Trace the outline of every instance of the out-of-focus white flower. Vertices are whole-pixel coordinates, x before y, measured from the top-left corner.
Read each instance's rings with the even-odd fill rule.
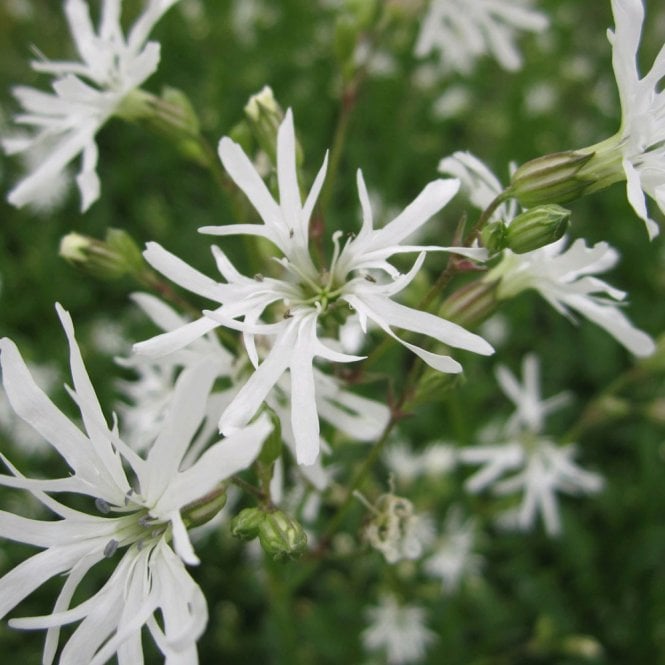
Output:
[[[665,75],[665,46],[661,49],[651,69],[644,77],[640,78],[637,65],[638,52],[644,17],[644,8],[642,0],[611,0],[615,23],[615,32],[607,31],[612,47],[612,61],[620,98],[622,113],[621,126],[616,136],[609,140],[616,145],[622,156],[622,165],[627,182],[628,200],[640,218],[646,223],[650,239],[660,232],[656,222],[649,217],[644,194],[655,200],[661,211],[665,214],[665,92],[662,87],[662,80]]]
[[[544,14],[530,7],[531,0],[432,0],[428,12],[422,22],[415,48],[416,57],[424,57],[435,51],[439,51],[441,55],[441,66],[445,72],[455,71],[465,74],[470,73],[477,59],[486,55],[492,55],[504,69],[514,71],[522,66],[522,58],[514,43],[519,31],[541,32],[547,28],[548,20]]]
[[[504,250],[503,260],[485,276],[487,281],[499,280],[498,292],[499,298],[510,298],[527,289],[534,289],[561,314],[574,321],[570,310],[576,311],[603,328],[632,353],[638,356],[649,356],[656,347],[650,336],[634,327],[621,310],[621,303],[626,294],[594,276],[612,268],[619,260],[619,253],[605,242],[596,243],[593,247],[587,247],[584,240],[578,238],[565,250],[566,237],[559,241],[530,252],[515,254],[509,250]]]
[[[79,429],[38,389],[13,341],[0,339],[0,362],[4,387],[13,409],[57,451],[72,471],[66,478],[34,479],[25,477],[3,456],[3,462],[10,473],[0,475],[0,485],[28,491],[60,519],[43,522],[0,511],[0,537],[44,548],[0,578],[0,618],[48,580],[67,572],[67,578],[50,615],[11,620],[10,625],[22,629],[47,629],[43,663],[50,665],[56,656],[61,626],[80,621],[60,653],[60,662],[76,662],[102,665],[116,654],[121,665],[142,662],[141,631],[145,625],[169,663],[197,664],[196,642],[206,626],[207,612],[205,598],[182,564],[198,564],[186,527],[205,519],[201,510],[213,510],[222,493],[220,482],[251,464],[272,427],[265,416],[235,435],[210,446],[202,456],[189,465],[182,463],[185,453],[200,424],[215,370],[188,369],[179,376],[162,430],[145,458],[138,456],[120,436],[115,425],[109,428],[85,369],[69,315],[58,305],[57,310],[69,343],[73,388],[70,393],[81,413],[84,429]],[[93,596],[70,609],[73,597],[84,576],[96,563],[112,558],[120,548],[126,548],[109,580]],[[97,515],[72,509],[49,495],[60,492],[74,493],[94,500]]]
[[[403,665],[420,662],[425,655],[428,647],[435,639],[435,635],[426,625],[426,616],[424,608],[412,605],[400,605],[393,596],[387,595],[380,598],[378,606],[370,607],[366,612],[369,626],[362,632],[362,641],[365,649],[371,652],[378,651],[385,653],[386,663],[390,665]]]
[[[498,368],[497,377],[503,390],[516,407],[516,412],[502,428],[486,432],[482,440],[487,441],[490,437],[503,443],[465,447],[457,452],[461,463],[481,465],[480,469],[466,480],[465,489],[473,494],[489,489],[496,495],[509,495],[522,492],[523,496],[519,509],[505,514],[500,518],[501,523],[525,530],[532,528],[539,512],[542,516],[548,535],[558,535],[561,530],[557,501],[557,491],[569,494],[596,493],[602,489],[603,481],[600,475],[580,469],[575,463],[576,447],[572,445],[558,446],[547,437],[541,434],[546,416],[568,400],[568,395],[563,393],[545,400],[541,400],[539,369],[536,357],[528,354],[523,361],[523,380],[522,384],[504,367]]]
[[[507,367],[501,365],[496,368],[496,377],[503,392],[514,404],[516,411],[506,424],[506,430],[508,434],[515,434],[524,429],[536,434],[542,432],[546,416],[569,403],[572,395],[566,391],[542,401],[540,391],[540,370],[538,358],[533,354],[528,354],[523,358],[522,369],[522,383],[520,383]]]
[[[476,521],[472,518],[465,519],[460,509],[453,507],[448,512],[444,523],[443,531],[434,548],[434,553],[426,560],[424,568],[428,574],[441,580],[444,593],[454,593],[459,587],[461,582],[465,577],[477,575],[482,565],[482,557],[474,552],[477,526]]]
[[[483,162],[470,152],[458,151],[452,155],[444,158],[439,162],[438,169],[440,173],[452,176],[460,180],[462,193],[468,198],[471,204],[479,210],[485,210],[504,189],[497,177]],[[503,203],[495,210],[490,219],[494,221],[500,220],[508,224],[518,214],[518,207],[516,201],[510,200]]]
[[[534,526],[538,513],[542,516],[547,532],[550,536],[558,535],[561,531],[557,492],[573,495],[598,493],[604,485],[602,477],[579,467],[574,461],[576,450],[574,445],[559,446],[547,439],[523,433],[519,440],[499,445],[471,447],[461,450],[459,454],[460,460],[465,463],[483,465],[481,469],[466,480],[465,488],[474,494],[489,488],[496,495],[501,496],[522,493],[523,497],[519,509],[508,517],[508,522],[523,530],[529,530]],[[501,480],[502,476],[515,472]]]
[[[440,442],[430,443],[423,451],[413,451],[406,443],[397,443],[388,447],[384,454],[386,464],[395,477],[403,482],[410,483],[420,476],[426,476],[435,478],[450,472],[456,466],[456,446]]]
[[[120,24],[121,2],[117,0],[103,0],[99,28],[96,32],[91,21],[88,4],[83,0],[66,0],[64,7],[70,30],[81,60],[77,62],[52,61],[41,59],[32,63],[34,70],[54,75],[53,94],[20,85],[12,91],[25,111],[15,117],[15,122],[34,129],[30,136],[9,136],[2,140],[3,149],[9,154],[45,155],[11,191],[8,196],[9,202],[18,207],[43,201],[45,193],[62,174],[70,162],[81,154],[82,166],[76,179],[81,195],[81,207],[84,212],[99,196],[100,184],[96,169],[98,154],[95,135],[111,116],[123,113],[129,96],[156,70],[160,56],[159,43],[147,41],[150,32],[159,19],[178,0],[149,0],[145,10],[138,18],[125,38]]]
[[[296,444],[296,454],[299,464],[313,464],[319,453],[319,430],[313,362],[316,357],[335,362],[352,362],[362,358],[337,351],[339,341],[319,337],[320,324],[355,312],[363,334],[372,322],[434,368],[444,372],[461,372],[461,365],[449,356],[436,354],[400,339],[392,327],[418,332],[451,346],[483,354],[493,353],[491,346],[478,336],[442,318],[399,304],[392,299],[416,277],[428,251],[451,251],[479,259],[484,250],[404,245],[400,244],[440,210],[457,191],[457,180],[440,180],[430,183],[404,211],[381,229],[374,229],[368,194],[360,171],[357,178],[363,217],[361,230],[341,247],[339,231],[333,235],[334,252],[328,269],[318,269],[309,252],[309,221],[326,173],[325,159],[305,203],[301,201],[296,168],[296,145],[292,114],[289,109],[278,131],[277,160],[279,203],[274,198],[240,146],[227,137],[221,139],[219,151],[222,162],[236,184],[243,190],[261,217],[263,224],[242,224],[202,228],[203,232],[224,236],[238,234],[258,235],[271,241],[284,255],[275,259],[285,270],[282,278],[242,276],[218,247],[212,247],[217,266],[227,283],[219,283],[203,275],[153,242],[144,254],[151,265],[181,286],[221,304],[215,311],[204,311],[204,317],[135,346],[137,352],[157,356],[180,350],[219,324],[242,332],[247,354],[256,369],[222,414],[219,429],[226,434],[248,423],[287,369],[290,374],[291,424]],[[397,253],[420,252],[410,271],[402,276],[388,260]],[[260,362],[256,341],[257,334],[274,339],[265,358]],[[277,312],[271,324],[261,321],[268,311]]]

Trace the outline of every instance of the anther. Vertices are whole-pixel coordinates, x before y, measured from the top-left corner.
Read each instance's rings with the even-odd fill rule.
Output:
[[[117,550],[119,543],[116,539],[111,539],[106,545],[103,551],[104,558],[109,558],[113,556]]]

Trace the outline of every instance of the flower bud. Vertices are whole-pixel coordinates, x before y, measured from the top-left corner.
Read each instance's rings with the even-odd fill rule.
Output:
[[[507,233],[507,227],[505,223],[500,221],[486,225],[481,232],[481,239],[483,244],[491,254],[493,254],[501,251],[507,247],[507,241],[506,237]]]
[[[232,519],[230,526],[232,535],[237,538],[247,541],[252,540],[259,535],[259,529],[266,517],[266,513],[260,509],[255,507],[253,508],[245,508]]]
[[[305,550],[307,543],[307,536],[302,526],[294,519],[280,510],[264,513],[264,517],[259,526],[259,540],[264,551],[276,561],[299,557]]]
[[[188,528],[191,528],[205,524],[218,514],[224,507],[227,501],[227,494],[223,486],[219,489],[215,490],[198,500],[184,507],[182,514],[184,520]]]
[[[244,108],[245,116],[259,146],[269,157],[274,165],[276,162],[276,148],[278,129],[284,117],[283,111],[274,96],[272,89],[268,86],[264,86],[260,91],[251,97]]]
[[[529,161],[518,168],[513,175],[507,193],[527,208],[553,203],[563,204],[607,187],[626,178],[622,165],[622,157],[618,137],[614,136],[606,141],[584,149],[554,153]]]
[[[124,97],[115,111],[115,115],[124,120],[131,122],[149,117],[153,114],[154,95],[143,90],[139,89],[134,89]]]
[[[69,263],[91,276],[104,280],[114,280],[126,275],[137,275],[144,267],[144,261],[139,248],[129,234],[119,229],[108,229],[105,240],[100,240],[76,233],[70,233],[63,237],[60,244],[59,253]]]
[[[438,315],[466,328],[474,328],[488,318],[496,309],[498,303],[497,290],[497,282],[478,279],[463,286],[453,293],[443,302]]]
[[[570,216],[570,211],[556,204],[550,204],[533,208],[515,217],[505,231],[505,246],[515,253],[520,254],[531,251],[550,244],[560,239],[565,233],[568,227]]]

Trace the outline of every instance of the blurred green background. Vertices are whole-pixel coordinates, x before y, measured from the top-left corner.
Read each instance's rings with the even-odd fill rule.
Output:
[[[223,528],[199,547],[204,566],[192,571],[209,600],[210,627],[200,642],[201,663],[372,663],[359,642],[367,606],[385,586],[398,590],[403,600],[427,606],[429,627],[439,635],[424,662],[452,665],[639,664],[665,663],[665,385],[662,368],[650,367],[619,396],[620,402],[593,413],[597,419],[579,442],[581,464],[606,476],[607,488],[597,497],[561,500],[565,532],[557,539],[548,538],[540,526],[528,534],[507,534],[486,526],[480,548],[485,561],[480,580],[449,597],[407,565],[390,569],[374,551],[324,564],[291,602],[286,622],[275,608],[280,589],[267,596],[264,578]],[[541,36],[524,35],[519,41],[525,64],[521,72],[506,73],[490,58],[479,61],[472,75],[438,77],[425,86],[422,65],[411,54],[418,18],[406,16],[383,36],[379,50],[391,60],[390,70],[370,73],[359,94],[326,221],[328,236],[334,228],[353,229],[360,222],[354,172],[361,167],[370,190],[377,198],[379,219],[404,206],[436,175],[437,161],[457,150],[471,150],[506,181],[509,161],[519,163],[545,153],[592,144],[617,131],[619,111],[605,31],[613,22],[607,1],[544,0],[537,5],[550,15],[551,28]],[[128,280],[102,283],[81,276],[57,256],[60,237],[73,230],[101,238],[108,227],[126,228],[141,244],[153,239],[210,275],[215,275],[207,238],[197,233],[199,226],[229,222],[232,208],[207,171],[183,159],[166,138],[114,119],[98,134],[102,196],[85,215],[80,215],[78,193],[72,189],[60,208],[41,215],[0,202],[0,334],[13,338],[30,362],[54,365],[66,381],[66,349],[52,304],[58,300],[72,313],[88,367],[103,404],[113,404],[116,369],[112,357],[152,332],[126,300],[136,286]],[[284,108],[291,107],[305,158],[305,182],[310,183],[334,134],[342,83],[334,46],[337,5],[306,0],[183,0],[158,24],[153,37],[162,43],[162,65],[145,87],[157,93],[163,84],[180,88],[189,96],[213,145],[240,120],[247,98],[268,83]],[[588,322],[571,325],[534,294],[524,294],[501,310],[510,331],[492,359],[463,356],[466,381],[442,404],[424,406],[400,431],[416,449],[439,437],[472,445],[486,416],[508,417],[511,405],[498,390],[491,370],[500,362],[518,372],[523,354],[534,350],[542,360],[545,397],[567,388],[577,400],[548,425],[549,434],[559,437],[583,414],[584,405],[636,362],[611,337]],[[607,241],[621,251],[622,261],[607,280],[631,294],[626,312],[637,326],[656,336],[665,328],[665,257],[662,239],[651,242],[626,201],[624,187],[620,185],[573,204],[572,236]],[[31,44],[54,60],[73,55],[60,5],[50,0],[4,0],[0,6],[0,107],[6,133],[16,107],[9,90],[13,84],[47,86],[47,78],[30,71]],[[454,499],[482,517],[489,508],[487,499],[463,497],[461,470],[448,482],[419,487],[412,500],[441,519]],[[0,624],[0,650],[21,663],[39,663],[43,636],[11,630]],[[641,51],[645,68],[652,62],[665,36],[665,8],[655,0],[647,2],[648,24]],[[468,207],[460,196],[432,224],[432,241],[450,245],[457,218]],[[24,469],[39,473],[45,458],[12,444],[12,431],[3,432],[3,446]],[[19,610],[26,615],[45,613],[60,583],[58,579],[30,597]],[[27,547],[0,543],[0,571],[6,571],[30,551]],[[468,103],[461,113],[444,115],[440,96],[458,88]],[[2,158],[0,182],[5,193],[20,174],[18,161]],[[29,513],[31,506],[13,492],[0,491],[3,506]],[[569,646],[573,636],[586,636],[600,647],[586,656]],[[296,562],[282,565],[277,576],[289,583],[303,565]],[[363,511],[358,504],[347,528],[355,537]],[[433,276],[446,259],[431,256],[426,265]],[[339,451],[342,462],[359,458],[358,448]],[[141,3],[125,0],[126,17],[136,14]],[[73,414],[62,390],[55,390],[56,401]],[[387,473],[379,468],[375,488],[379,493]],[[386,391],[383,384],[368,389],[378,395]]]

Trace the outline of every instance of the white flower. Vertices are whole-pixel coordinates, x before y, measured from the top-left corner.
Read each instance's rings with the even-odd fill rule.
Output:
[[[365,648],[369,651],[384,651],[387,665],[403,665],[420,662],[425,655],[428,647],[435,640],[435,635],[426,625],[425,609],[412,605],[399,605],[394,596],[382,596],[378,605],[367,609],[367,616],[369,624],[362,634],[362,641]]]
[[[570,393],[564,392],[544,400],[541,399],[540,388],[540,371],[538,358],[533,354],[528,354],[523,358],[522,369],[522,385],[504,365],[498,366],[496,370],[496,377],[503,392],[515,405],[516,411],[506,424],[506,431],[510,436],[524,429],[534,433],[540,433],[543,429],[545,418],[551,413],[566,405],[571,399]]]
[[[42,437],[22,420],[17,417],[4,393],[0,393],[0,428],[4,434],[7,441],[14,446],[16,451],[28,456],[40,456],[46,454],[50,451],[44,449]],[[58,381],[59,373],[55,367],[48,365],[40,365],[30,364],[30,373],[47,392],[55,388]]]
[[[661,211],[665,212],[665,92],[662,87],[662,80],[665,75],[665,46],[661,49],[651,69],[644,77],[640,78],[637,65],[639,43],[644,17],[644,8],[642,0],[611,0],[615,23],[615,32],[607,31],[612,47],[612,61],[620,98],[622,113],[621,125],[618,134],[611,141],[618,144],[622,157],[622,164],[626,179],[628,200],[638,215],[646,224],[650,239],[659,233],[658,224],[648,216],[645,198],[645,193],[657,203]]]
[[[622,312],[620,304],[626,294],[592,275],[610,270],[618,261],[619,253],[605,242],[596,243],[593,247],[587,247],[584,240],[578,238],[565,250],[566,237],[556,242],[536,250],[517,255],[505,249],[502,261],[486,275],[486,281],[499,280],[499,298],[510,298],[527,289],[533,288],[560,313],[574,321],[569,310],[575,310],[604,329],[632,353],[638,356],[649,356],[656,346],[650,336],[634,327]]]
[[[334,362],[352,362],[362,358],[338,352],[339,341],[319,338],[319,326],[334,311],[344,316],[354,310],[364,334],[371,321],[439,371],[461,372],[461,365],[447,355],[439,355],[402,340],[391,329],[395,327],[421,333],[447,345],[489,355],[493,350],[481,337],[439,317],[397,303],[391,298],[404,289],[416,276],[428,251],[450,251],[478,258],[482,249],[406,246],[399,244],[445,205],[458,189],[456,180],[440,180],[429,184],[405,210],[383,228],[374,230],[368,195],[360,171],[357,179],[364,220],[360,232],[340,249],[340,233],[333,234],[334,252],[329,269],[318,269],[309,252],[309,221],[325,175],[325,159],[304,205],[301,201],[296,170],[296,145],[292,115],[290,109],[278,131],[277,156],[279,203],[275,200],[241,147],[225,136],[220,143],[220,158],[233,180],[243,190],[261,217],[263,224],[243,224],[204,228],[200,231],[218,235],[248,234],[268,238],[284,256],[275,259],[284,269],[283,278],[242,276],[218,247],[212,247],[217,266],[227,283],[219,283],[203,275],[156,244],[150,243],[144,256],[153,267],[186,289],[222,304],[215,311],[204,311],[203,318],[135,346],[138,352],[156,356],[181,349],[220,324],[242,332],[249,357],[256,369],[220,417],[220,430],[227,434],[249,422],[286,370],[290,371],[291,421],[299,464],[313,464],[319,452],[319,430],[313,362],[318,357]],[[409,273],[401,275],[388,261],[394,254],[419,251],[419,255]],[[255,335],[267,335],[274,340],[267,355],[260,364]],[[282,312],[271,324],[261,321],[267,310]]]
[[[438,168],[439,172],[459,179],[461,183],[461,189],[463,193],[474,207],[482,211],[486,209],[498,195],[502,193],[504,189],[497,177],[483,162],[470,152],[457,151],[450,156],[443,158],[439,163]],[[507,224],[515,217],[518,211],[518,204],[513,198],[501,204],[489,218],[493,221],[500,220]]]
[[[183,457],[201,421],[215,370],[184,370],[176,384],[170,409],[161,431],[145,459],[138,456],[106,422],[84,366],[68,313],[56,306],[69,343],[73,387],[70,392],[81,413],[84,430],[77,428],[35,384],[13,341],[0,339],[0,361],[5,389],[13,409],[59,453],[72,471],[68,477],[55,479],[27,479],[3,457],[10,474],[0,476],[0,485],[27,490],[60,519],[53,521],[34,520],[0,511],[0,537],[44,548],[0,578],[0,618],[49,579],[65,573],[67,578],[50,615],[12,620],[10,626],[27,629],[48,629],[43,664],[51,664],[57,652],[60,626],[80,621],[62,650],[59,662],[101,665],[117,653],[120,665],[141,663],[141,629],[146,626],[168,662],[197,664],[196,643],[207,622],[206,602],[201,591],[182,564],[198,564],[185,523],[196,519],[191,504],[203,499],[212,501],[220,491],[220,482],[252,463],[271,427],[267,419],[260,419],[240,433],[213,445],[192,465],[183,465]],[[72,598],[83,577],[97,562],[113,557],[119,548],[126,548],[109,580],[93,596],[70,609]],[[49,496],[59,491],[93,498],[99,514],[90,514],[71,508]]]
[[[477,525],[475,519],[471,518],[463,519],[463,513],[455,506],[448,511],[444,524],[443,531],[432,556],[427,559],[424,567],[426,572],[430,575],[441,579],[443,593],[453,593],[458,589],[463,578],[470,575],[476,575],[479,571],[482,564],[482,557],[474,552]]]
[[[470,73],[476,60],[485,55],[491,54],[505,70],[516,70],[521,67],[522,59],[514,44],[517,31],[541,32],[547,28],[548,21],[545,15],[529,7],[531,0],[432,0],[427,14],[422,22],[415,48],[416,57],[424,57],[435,51],[440,51],[443,71],[454,71],[466,74]]]
[[[574,445],[558,446],[547,439],[524,435],[519,440],[493,446],[481,446],[466,448],[459,452],[460,461],[484,466],[466,481],[465,486],[469,492],[477,493],[490,487],[495,495],[502,496],[522,492],[523,496],[519,510],[514,515],[514,525],[523,530],[532,528],[538,514],[542,516],[548,535],[557,535],[562,531],[556,494],[561,492],[573,495],[584,493],[596,493],[603,488],[603,480],[599,475],[582,469],[573,462],[576,450]],[[499,481],[500,477],[513,471],[517,472]]]
[[[83,212],[99,197],[100,183],[96,171],[98,151],[94,136],[111,116],[117,112],[129,94],[140,86],[156,70],[160,56],[159,44],[147,41],[149,33],[158,20],[178,0],[150,0],[144,12],[138,18],[125,39],[120,24],[121,1],[117,0],[103,0],[99,29],[95,32],[90,16],[88,4],[83,0],[65,0],[65,12],[71,33],[80,56],[81,62],[65,62],[42,60],[31,63],[34,69],[54,76],[53,93],[46,93],[31,87],[17,86],[13,92],[25,111],[14,119],[19,124],[33,128],[34,132],[28,137],[9,137],[3,140],[3,147],[8,154],[27,152],[46,155],[28,176],[19,182],[8,195],[9,202],[18,207],[43,200],[43,193],[78,155],[82,155],[82,167],[76,179],[82,198]]]
[[[406,443],[398,443],[388,447],[384,455],[386,464],[392,473],[400,480],[406,483],[410,483],[420,476],[425,476],[437,478],[451,471],[456,466],[456,447],[450,444],[436,442],[429,444],[423,451],[414,451]]]
[[[234,358],[219,342],[214,335],[208,334],[198,339],[187,348],[166,356],[155,358],[133,355],[126,358],[115,358],[118,364],[134,371],[137,376],[136,380],[120,380],[115,383],[121,398],[116,407],[127,443],[138,452],[148,449],[161,430],[169,409],[172,393],[177,376],[183,369],[195,367],[206,376],[212,366],[216,368],[216,378],[224,377],[229,379],[235,376]],[[130,297],[160,329],[168,331],[186,325],[187,321],[166,304],[154,296],[143,293],[135,293]],[[210,427],[218,419],[220,410],[230,401],[230,396],[219,393],[208,395],[204,425],[190,448],[188,455],[196,455],[207,444],[216,427]]]

